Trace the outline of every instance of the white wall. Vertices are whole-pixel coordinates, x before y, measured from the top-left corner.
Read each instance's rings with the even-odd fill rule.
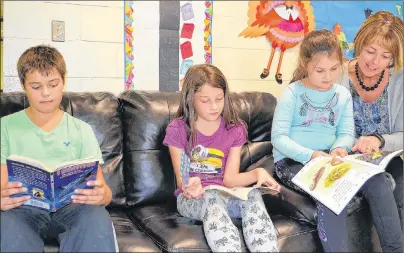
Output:
[[[132,6],[133,10],[132,19],[133,17],[133,49],[134,47],[133,56],[134,60],[133,61],[134,67],[133,71],[134,79],[133,78],[134,89],[139,90],[159,90],[159,28],[160,24],[159,3],[158,1],[134,1]],[[123,80],[123,85],[126,80]]]
[[[29,47],[43,43],[52,45],[58,48],[66,58],[68,70],[66,91],[109,91],[117,95],[125,89],[124,70],[124,1],[4,1],[4,8],[4,91],[21,90],[16,71],[16,63],[21,53]],[[248,38],[238,37],[239,33],[247,27],[248,1],[214,1],[213,8],[212,35],[212,47],[213,63],[221,69],[229,80],[230,89],[235,92],[246,91],[262,91],[269,92],[278,97],[289,82],[295,64],[297,48],[287,50],[284,55],[282,67],[283,85],[276,84],[274,77],[279,57],[279,50],[275,53],[269,77],[263,80],[259,76],[268,62],[271,46],[264,37],[256,38]],[[136,1],[134,5],[134,42],[134,63],[135,89],[146,90],[158,90],[158,80],[159,10],[157,1],[148,2]],[[65,21],[66,31],[66,42],[51,42],[51,24],[52,20],[60,20]]]
[[[49,44],[59,49],[64,56],[67,64],[67,91],[107,91],[117,94],[124,90],[124,47],[123,43],[124,1],[4,1],[4,8],[4,76],[5,80],[4,91],[22,90],[17,75],[16,64],[19,56],[29,47],[41,44]],[[51,42],[51,24],[52,20],[58,20],[65,21],[65,42]]]

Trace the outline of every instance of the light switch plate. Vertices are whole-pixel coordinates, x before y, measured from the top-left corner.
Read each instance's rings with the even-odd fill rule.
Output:
[[[59,21],[53,20],[52,23],[52,41],[60,42],[64,42],[65,40],[65,22],[63,21]]]

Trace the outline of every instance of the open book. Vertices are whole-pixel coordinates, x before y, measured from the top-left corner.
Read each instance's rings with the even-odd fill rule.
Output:
[[[268,187],[263,186],[259,187],[240,187],[228,188],[223,186],[217,185],[210,185],[203,188],[206,190],[217,190],[223,195],[232,196],[237,198],[241,200],[248,200],[248,195],[253,189],[257,189],[261,191],[261,194],[268,194],[275,195],[279,193],[279,192],[272,189]]]
[[[27,201],[24,205],[35,206],[53,212],[72,202],[71,197],[76,189],[94,188],[87,185],[87,181],[96,179],[99,160],[93,159],[82,159],[64,163],[51,168],[46,166],[40,162],[31,158],[13,155],[7,159],[8,177],[9,182],[16,181],[21,182],[23,187],[27,188],[27,192],[13,195],[15,197],[26,195],[30,195],[31,199]]]
[[[268,187],[263,186],[259,187],[240,187],[228,188],[223,186],[217,185],[210,185],[203,188],[206,190],[217,190],[223,195],[229,196],[233,196],[242,200],[247,200],[248,198],[248,194],[254,189],[258,189],[260,190],[262,194],[270,194],[275,195],[279,193],[279,192],[272,189]],[[181,155],[180,174],[183,183],[188,184],[189,175],[191,164],[191,162],[187,154],[183,151]]]
[[[376,174],[384,172],[385,168],[392,158],[402,155],[403,149],[393,152],[380,151],[372,154],[355,154],[347,156],[343,158],[332,159],[331,157],[317,157],[305,165],[295,176],[292,180],[296,185],[316,199],[338,215],[345,207],[367,180]]]

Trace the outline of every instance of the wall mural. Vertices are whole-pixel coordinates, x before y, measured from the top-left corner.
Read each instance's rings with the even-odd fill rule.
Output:
[[[371,14],[380,10],[385,10],[391,12],[403,19],[403,5],[402,1],[297,1],[249,1],[247,14],[248,18],[247,27],[238,35],[247,38],[254,38],[265,39],[270,43],[272,47],[267,67],[262,72],[260,76],[263,79],[269,75],[271,65],[275,51],[280,51],[277,69],[275,73],[275,78],[278,83],[282,85],[282,79],[281,68],[283,53],[289,48],[294,47],[300,43],[304,35],[308,32],[314,29],[327,29],[333,31],[338,37],[346,58],[353,58],[353,47],[352,42],[357,31],[364,20]]]
[[[271,52],[267,66],[263,71],[260,77],[263,79],[268,77],[275,50],[279,47],[280,53],[277,69],[275,75],[275,80],[280,84],[282,84],[282,75],[280,72],[283,54],[287,49],[292,48],[299,44],[307,33],[315,29],[315,25],[313,11],[310,1],[259,1],[249,1],[248,8],[248,27],[241,32],[239,36],[243,36],[246,38],[254,38],[263,36],[270,42],[272,47]]]

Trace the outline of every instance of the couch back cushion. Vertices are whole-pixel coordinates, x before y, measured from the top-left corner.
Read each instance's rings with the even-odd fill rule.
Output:
[[[100,145],[103,157],[105,163],[102,168],[106,179],[113,192],[113,200],[110,207],[117,207],[126,205],[125,191],[124,186],[122,157],[123,153],[122,136],[122,125],[120,117],[120,108],[118,99],[114,95],[105,92],[87,93],[77,93],[69,92],[64,94],[61,104],[61,109],[73,116],[82,120],[90,124]],[[1,100],[0,117],[8,115],[24,109],[28,107],[29,103],[24,92],[12,92],[10,93],[1,93]]]
[[[122,93],[119,97],[122,107],[122,114],[124,153],[124,168],[125,186],[128,205],[159,203],[164,202],[173,197],[176,183],[172,165],[167,147],[163,145],[166,127],[174,117],[179,105],[180,94],[176,92],[168,93],[130,90]],[[241,171],[244,171],[263,157],[272,155],[272,148],[270,143],[272,119],[277,99],[268,93],[246,92],[244,93],[235,93],[231,95],[237,112],[246,123],[248,127],[248,138],[250,143],[243,146],[241,162]]]

